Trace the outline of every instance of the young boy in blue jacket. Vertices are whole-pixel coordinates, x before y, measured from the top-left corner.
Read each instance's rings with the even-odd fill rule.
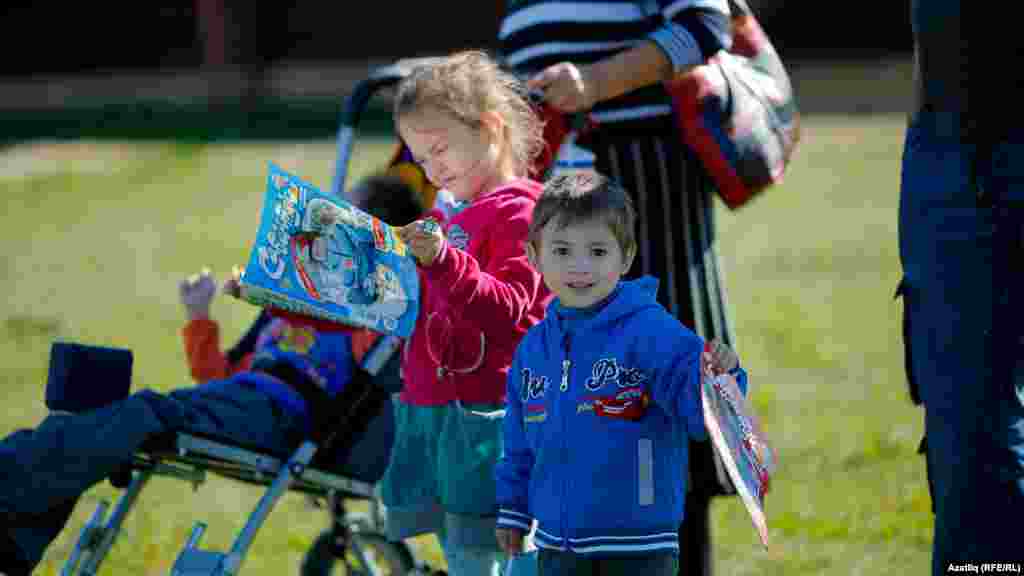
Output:
[[[688,437],[706,439],[699,389],[702,354],[718,373],[732,372],[745,394],[747,381],[734,350],[714,340],[706,353],[703,341],[656,302],[657,281],[650,277],[621,282],[635,255],[634,224],[636,217],[629,195],[621,186],[593,171],[578,171],[550,179],[534,210],[527,249],[530,260],[541,272],[548,287],[557,295],[543,321],[531,329],[519,344],[508,376],[507,407],[504,423],[504,453],[496,469],[499,510],[497,538],[504,551],[514,555],[523,551],[523,539],[535,520],[540,575],[615,574],[676,575],[678,559],[677,528],[684,514]]]

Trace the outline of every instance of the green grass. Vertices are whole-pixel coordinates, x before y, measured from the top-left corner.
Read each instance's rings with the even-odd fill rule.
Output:
[[[921,432],[920,414],[906,398],[899,333],[899,304],[891,299],[899,274],[896,227],[902,121],[899,117],[808,117],[804,140],[785,182],[737,213],[720,210],[719,243],[742,358],[751,373],[754,400],[782,462],[767,501],[772,550],[764,552],[738,498],[720,499],[714,504],[715,552],[720,574],[913,574],[927,571],[932,523],[922,459],[913,453]],[[279,143],[216,145],[79,143],[21,145],[0,150],[0,190],[7,208],[0,217],[0,284],[4,297],[0,317],[0,384],[4,390],[0,434],[37,423],[45,414],[42,398],[50,342],[57,337],[132,348],[136,353],[135,386],[166,390],[190,384],[179,336],[184,317],[176,296],[177,280],[207,264],[222,278],[233,264],[244,262],[262,197],[266,163],[271,160],[326,188],[332,175],[333,142]],[[205,545],[225,547],[260,494],[256,489],[213,478],[194,492],[184,483],[157,478],[145,492],[104,568],[104,574],[166,574],[195,519],[209,523]],[[303,552],[327,522],[324,512],[309,509],[302,498],[288,495],[266,523],[245,566],[253,573],[294,574]],[[55,574],[96,501],[116,494],[104,483],[84,495],[67,530],[50,549],[39,574]],[[213,305],[225,342],[235,339],[254,315],[249,306],[222,298]],[[355,178],[380,164],[390,150],[386,143],[364,139],[352,163]],[[430,540],[420,542],[431,558],[439,555]]]

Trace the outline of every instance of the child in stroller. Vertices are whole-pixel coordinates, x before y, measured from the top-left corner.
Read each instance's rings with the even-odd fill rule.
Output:
[[[80,495],[102,479],[118,477],[139,453],[152,452],[181,431],[269,454],[287,456],[306,438],[322,446],[312,467],[333,468],[355,481],[374,482],[381,476],[390,452],[389,391],[374,382],[374,378],[354,362],[353,345],[357,356],[366,351],[374,337],[340,332],[310,336],[311,330],[262,314],[242,342],[216,366],[216,327],[185,327],[191,360],[198,376],[214,376],[200,385],[162,394],[147,389],[127,396],[130,385],[130,352],[55,344],[46,401],[52,412],[34,429],[16,430],[0,442],[0,570],[6,576],[29,574],[67,521]],[[395,186],[394,180],[370,179],[368,186]],[[196,342],[214,335],[213,346]],[[186,573],[222,573],[213,569]],[[374,417],[383,407],[384,417]],[[229,557],[216,554],[218,562]],[[375,429],[364,435],[367,425]]]

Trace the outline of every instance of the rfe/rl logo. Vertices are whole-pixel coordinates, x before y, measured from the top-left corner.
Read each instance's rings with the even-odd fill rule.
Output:
[[[534,377],[529,368],[523,368],[521,372],[522,377],[521,384],[521,399],[524,403],[531,399],[537,399],[542,398],[549,385],[549,380],[546,376]]]

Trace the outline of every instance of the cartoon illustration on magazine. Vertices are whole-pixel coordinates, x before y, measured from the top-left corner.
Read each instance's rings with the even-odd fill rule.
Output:
[[[388,328],[393,330],[398,319],[408,310],[410,298],[400,281],[398,273],[391,268],[382,264],[378,264],[374,276],[376,300],[370,307],[372,313],[380,314]]]
[[[343,199],[327,197],[317,189],[271,164],[255,245],[249,257],[249,264],[240,278],[243,297],[251,303],[338,323],[369,328],[408,337],[414,328],[420,297],[416,266],[408,250],[393,228],[351,205]]]
[[[373,264],[367,256],[372,250],[366,244],[381,248],[383,235],[369,216],[322,199],[314,199],[309,202],[301,228],[306,233],[292,236],[293,262],[303,288],[311,298],[344,306],[364,307],[360,314],[374,322],[378,317],[387,324],[394,324],[408,308],[408,295],[402,286],[395,271],[382,263]],[[353,230],[373,230],[373,234],[361,239]],[[324,225],[325,222],[336,222],[332,225]]]

